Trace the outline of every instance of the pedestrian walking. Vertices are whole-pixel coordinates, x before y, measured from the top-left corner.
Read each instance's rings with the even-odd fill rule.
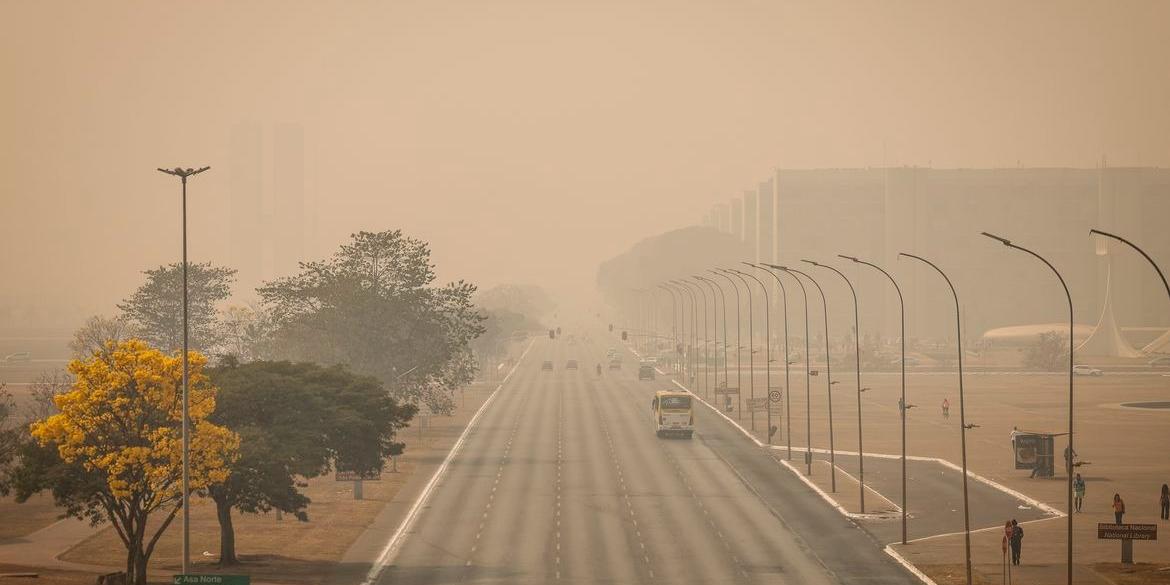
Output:
[[[1020,565],[1020,561],[1022,545],[1022,539],[1024,535],[1023,528],[1018,523],[1016,519],[1012,519],[1010,523],[1012,531],[1010,539],[1010,545],[1012,556],[1012,565]]]
[[[1115,516],[1115,524],[1121,524],[1126,510],[1124,502],[1119,494],[1115,493],[1112,506]]]
[[[1163,484],[1161,488],[1160,501],[1160,518],[1164,520],[1170,520],[1170,486]]]
[[[1075,511],[1078,513],[1082,512],[1082,508],[1083,500],[1086,488],[1085,482],[1080,473],[1077,473],[1073,483]]]
[[[949,412],[950,404],[948,399],[944,397],[941,406],[943,418],[949,418]]]
[[[1076,465],[1075,461],[1078,456],[1075,450],[1071,450],[1071,458],[1070,455],[1070,447],[1066,446],[1063,452],[1064,462],[1066,469],[1066,474],[1072,474],[1072,467]]]

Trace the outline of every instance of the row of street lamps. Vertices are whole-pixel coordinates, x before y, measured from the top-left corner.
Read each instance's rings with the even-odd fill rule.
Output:
[[[789,389],[789,368],[787,292],[780,274],[789,274],[799,285],[804,303],[806,395],[806,474],[811,475],[812,467],[810,387],[812,372],[810,362],[808,300],[805,279],[816,287],[822,301],[825,337],[825,376],[828,405],[831,491],[836,491],[836,476],[832,387],[830,351],[827,300],[819,282],[806,272],[782,265],[742,262],[746,265],[771,275],[780,288],[783,302],[785,381],[782,387],[771,386],[770,309],[767,286],[753,274],[730,268],[714,268],[706,271],[730,281],[736,295],[737,397],[742,388],[739,290],[732,275],[742,282],[746,291],[749,326],[749,354],[754,354],[754,319],[748,278],[759,284],[765,296],[765,377],[767,389],[765,403],[768,416],[768,445],[774,431],[771,419],[772,390]],[[724,399],[729,402],[727,348],[728,344],[726,296],[718,281],[701,275],[657,283],[657,289],[669,291],[672,301],[672,329],[675,341],[679,343],[677,315],[682,315],[682,331],[686,332],[686,298],[691,300],[690,342],[693,350],[699,344],[697,290],[702,301],[703,392],[710,398],[709,339],[707,325],[708,303],[704,285],[710,289],[712,304],[711,313],[715,322],[715,347],[719,348],[717,290],[723,302]],[[946,283],[954,299],[958,365],[960,436],[966,582],[971,583],[972,577],[966,431],[979,426],[966,421],[964,384],[961,311],[957,291],[947,274],[933,262],[918,255],[902,252],[897,257],[916,260],[935,270]],[[901,289],[895,278],[881,266],[854,256],[839,254],[840,258],[878,270],[891,284],[897,293],[899,304],[901,366],[900,379],[901,455],[901,533],[903,545],[907,542],[907,492],[906,413],[915,406],[906,401],[905,350],[905,304]],[[807,259],[806,264],[833,271],[845,281],[853,297],[858,441],[860,511],[865,514],[865,494],[862,403],[861,394],[869,389],[861,385],[859,305],[856,287],[845,274],[833,266]],[[1064,290],[1069,310],[1068,413],[1066,468],[1071,470],[1074,433],[1073,399],[1073,307],[1071,294],[1062,275],[1048,260],[1032,250],[990,233],[981,233],[1008,247],[1028,254],[1044,263],[1058,279]],[[1117,235],[1094,229],[1089,233],[1122,242],[1140,253],[1156,270],[1170,297],[1170,286],[1163,272],[1149,255],[1131,242]],[[1069,585],[1072,578],[1073,522],[1071,512],[1067,517],[1066,572]],[[689,378],[694,385],[697,375],[697,351],[690,351],[679,370],[686,375],[689,360]],[[753,406],[751,428],[755,429],[754,355],[749,358],[749,384]],[[792,460],[791,412],[789,399],[786,403],[787,457]],[[1067,481],[1068,510],[1072,510],[1073,480],[1071,472]],[[717,353],[715,367],[716,397],[720,391]]]

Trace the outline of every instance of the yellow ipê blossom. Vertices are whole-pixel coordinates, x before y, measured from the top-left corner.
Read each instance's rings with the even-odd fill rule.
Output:
[[[111,495],[119,499],[138,499],[152,509],[181,497],[182,458],[182,355],[167,355],[140,340],[130,339],[111,346],[109,351],[69,363],[69,369],[76,379],[71,390],[54,398],[59,412],[31,425],[32,436],[43,445],[55,445],[62,459],[104,476]],[[189,354],[190,423],[191,435],[190,486],[195,491],[227,480],[230,464],[238,457],[239,437],[229,429],[206,421],[215,409],[216,389],[202,371],[208,359],[196,351]]]

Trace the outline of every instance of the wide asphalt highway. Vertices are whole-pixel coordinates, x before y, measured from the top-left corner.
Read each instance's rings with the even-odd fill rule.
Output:
[[[910,584],[919,581],[884,553],[880,544],[843,517],[767,454],[697,401],[694,440],[656,438],[648,410],[653,390],[672,388],[669,380],[636,381],[636,359],[623,350],[623,370],[593,371],[613,338],[597,331],[593,340],[539,339],[473,426],[378,580],[379,584],[516,583],[781,583],[798,584],[853,583]],[[565,370],[568,359],[578,359],[580,370]],[[553,372],[540,369],[544,360],[553,361]]]

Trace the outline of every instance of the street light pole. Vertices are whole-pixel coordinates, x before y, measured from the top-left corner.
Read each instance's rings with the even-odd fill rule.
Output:
[[[1170,286],[1165,275],[1156,262],[1143,250],[1133,243],[1123,237],[1096,229],[1091,229],[1089,234],[1094,234],[1104,236],[1121,242],[1129,246],[1143,256],[1154,268],[1161,280],[1163,284],[1168,296],[1170,296]]]
[[[811,373],[810,338],[807,291],[803,281],[785,267],[764,263],[763,265],[773,269],[780,270],[792,276],[801,289],[804,309],[804,325],[806,373],[806,441],[807,445],[806,456],[806,474],[811,476],[812,466],[811,439]],[[789,425],[789,436],[791,429],[791,425]]]
[[[691,324],[689,341],[690,341],[690,350],[686,353],[691,362],[689,384],[693,385],[696,381],[695,373],[697,366],[698,331],[697,320],[698,310],[696,298],[693,291],[688,284],[680,280],[672,280],[671,282],[678,286],[687,293],[691,300]]]
[[[705,289],[697,283],[687,281],[688,284],[695,287],[700,293],[703,300],[703,333],[704,389],[705,396],[710,399],[709,345],[710,343],[708,334],[709,332],[707,320],[707,297]]]
[[[736,296],[736,304],[737,358],[737,398],[742,396],[742,372],[741,361],[742,351],[741,322],[742,322],[740,310],[741,301],[738,288],[732,279],[718,270],[710,270],[708,271],[721,276],[731,282]],[[751,430],[755,431],[754,419],[755,419],[753,411],[751,423]],[[727,364],[725,359],[725,376],[726,378]],[[754,385],[752,396],[754,399]]]
[[[981,232],[984,236],[998,241],[1007,247],[1027,253],[1044,263],[1056,276],[1060,282],[1065,292],[1068,305],[1069,323],[1069,350],[1068,373],[1069,392],[1068,397],[1069,404],[1068,429],[1068,450],[1066,456],[1067,482],[1066,491],[1068,511],[1067,516],[1066,537],[1067,541],[1066,552],[1066,585],[1072,585],[1073,539],[1073,446],[1074,442],[1073,427],[1074,393],[1074,377],[1073,373],[1074,361],[1074,315],[1072,298],[1065,280],[1059,272],[1049,261],[1030,249],[1018,245],[1007,239],[985,232]]]
[[[787,301],[786,288],[777,274],[762,267],[748,262],[742,262],[744,264],[763,271],[773,277],[781,288],[783,304],[784,336],[785,385],[784,386],[784,392],[790,392],[790,385],[789,372],[790,366],[788,341]],[[784,401],[786,411],[787,455],[790,462],[792,458],[791,423],[791,395],[789,399]],[[770,355],[766,363],[770,363],[771,360]]]
[[[678,303],[675,296],[675,292],[665,284],[661,283],[656,286],[668,292],[671,302],[671,321],[672,325],[671,332],[671,338],[675,345],[678,343],[678,323],[677,319],[678,311]]]
[[[723,348],[724,396],[725,404],[729,404],[729,383],[727,367],[727,348],[728,344],[727,321],[726,297],[723,290],[719,284],[713,280],[699,276],[695,276],[719,292],[719,297],[723,307]],[[718,320],[716,317],[716,333],[715,337],[716,355],[716,386],[718,389],[718,362],[719,354],[718,350],[719,346],[718,337]],[[741,419],[739,410],[741,406],[738,402],[739,395],[737,390],[737,407],[736,418]]]
[[[897,293],[900,307],[901,343],[901,442],[901,471],[902,475],[901,512],[901,528],[902,544],[907,544],[907,471],[906,448],[906,422],[908,410],[914,406],[906,402],[905,381],[905,316],[903,296],[899,286],[895,280],[887,271],[876,265],[851,256],[837,255],[842,258],[848,259],[856,263],[872,267],[880,272],[891,282]]]
[[[818,282],[807,273],[791,268],[784,268],[789,272],[807,278],[817,289],[822,299],[824,319],[826,358],[826,383],[828,403],[829,435],[829,443],[831,478],[831,491],[836,493],[836,473],[833,404],[832,397],[832,386],[835,382],[831,378],[830,340],[829,335],[827,305],[827,300]]]
[[[842,277],[849,287],[854,301],[855,325],[855,357],[857,393],[858,452],[859,456],[859,483],[860,513],[865,514],[865,495],[864,462],[862,412],[861,394],[866,390],[861,387],[860,366],[860,350],[859,307],[856,292],[850,280],[839,270],[834,267],[809,260],[804,261],[818,267],[829,269]]]
[[[755,276],[732,269],[723,269],[725,273],[734,274],[743,282],[748,300],[749,326],[749,373],[750,395],[753,401],[756,400],[754,389],[754,321],[752,297],[750,286],[745,277],[749,277],[763,285]],[[767,441],[770,445],[772,428],[771,422],[770,369],[769,361],[770,353],[770,343],[768,339],[769,321],[768,317],[770,310],[768,306],[768,295],[764,286],[765,303],[765,362],[766,366],[765,385],[765,401],[767,421]],[[752,414],[752,427],[754,431],[755,413],[753,409]]]
[[[967,467],[967,453],[965,437],[965,432],[969,428],[965,420],[965,409],[962,362],[963,355],[962,342],[961,313],[957,294],[951,281],[943,271],[931,261],[916,255],[900,252],[899,257],[907,257],[916,259],[930,266],[943,277],[951,291],[954,300],[957,336],[958,358],[959,390],[962,478],[964,514],[965,559],[966,581],[967,585],[971,585],[972,581],[971,549],[970,540],[970,524]]]
[[[183,346],[182,351],[182,529],[182,574],[188,574],[190,565],[190,516],[189,512],[190,476],[189,366],[188,285],[187,232],[187,186],[188,178],[209,170],[209,165],[197,169],[176,167],[172,169],[157,168],[160,172],[180,178],[182,186],[182,278],[183,282],[182,297]]]

